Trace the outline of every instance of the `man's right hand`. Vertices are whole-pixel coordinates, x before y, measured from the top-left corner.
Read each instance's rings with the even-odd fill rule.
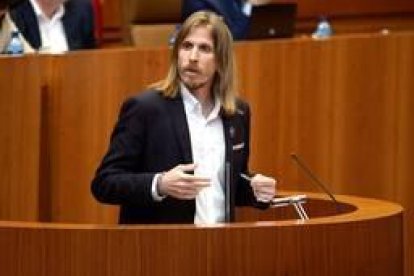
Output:
[[[185,164],[183,165],[179,165],[168,171],[162,174],[159,179],[157,184],[158,192],[161,196],[171,196],[175,198],[180,199],[191,200],[195,198],[201,189],[209,186],[211,182],[210,178],[204,177],[196,176],[190,173],[195,170],[196,164]]]

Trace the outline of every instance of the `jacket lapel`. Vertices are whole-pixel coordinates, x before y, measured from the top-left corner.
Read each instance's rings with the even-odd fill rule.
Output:
[[[183,102],[180,93],[174,98],[166,100],[170,102],[167,105],[170,115],[171,113],[170,119],[172,122],[173,128],[175,132],[176,139],[182,154],[184,163],[192,163],[193,161],[191,147],[191,142],[190,138],[189,129],[186,116]]]
[[[41,46],[41,40],[39,27],[35,13],[29,1],[25,1],[10,10],[10,15],[13,21],[18,29],[29,44],[35,49],[39,49]]]
[[[234,118],[233,116],[225,116],[222,111],[221,119],[223,123],[225,143],[225,189],[224,187],[225,193],[225,221],[228,222],[234,221],[235,192],[235,188],[233,184],[234,182],[233,180],[234,176],[233,175],[232,146],[235,133]]]
[[[79,31],[79,30],[76,25],[79,22],[76,22],[76,10],[74,10],[72,6],[70,0],[68,3],[68,1],[64,3],[65,8],[65,12],[62,18],[62,23],[66,36],[67,43],[69,49],[76,49],[80,48],[80,43],[78,40],[79,33],[75,33]]]
[[[224,131],[225,145],[225,159],[226,163],[231,161],[232,147],[232,141],[234,137],[235,128],[234,127],[233,117],[226,116],[222,115],[221,117],[222,119]]]

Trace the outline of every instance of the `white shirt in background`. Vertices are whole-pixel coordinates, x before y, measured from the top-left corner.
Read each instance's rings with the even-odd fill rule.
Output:
[[[39,5],[36,0],[29,0],[34,9],[35,14],[37,18],[39,26],[41,39],[41,45],[40,52],[53,53],[61,53],[65,52],[69,50],[67,41],[62,21],[65,9],[62,3],[58,9],[52,17],[53,18],[48,18],[41,9]]]

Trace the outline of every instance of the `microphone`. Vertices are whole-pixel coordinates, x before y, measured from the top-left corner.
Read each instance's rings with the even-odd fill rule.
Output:
[[[338,213],[340,209],[340,205],[334,196],[328,189],[309,168],[304,162],[297,154],[293,153],[290,154],[292,155],[290,155],[292,159],[305,174],[308,177],[312,180],[312,182],[317,184],[318,188],[321,188],[329,197],[334,203]]]
[[[224,186],[225,194],[225,222],[231,222],[233,221],[233,217],[231,209],[231,199],[230,195],[231,191],[230,186],[231,188],[231,166],[229,161],[226,161],[225,164],[225,188]]]

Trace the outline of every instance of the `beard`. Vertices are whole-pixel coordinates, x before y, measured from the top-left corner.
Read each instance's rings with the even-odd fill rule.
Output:
[[[207,83],[199,81],[194,81],[190,80],[186,81],[187,80],[182,79],[182,81],[186,87],[190,90],[197,90],[203,87]]]
[[[196,90],[201,88],[205,86],[208,82],[208,80],[204,79],[201,72],[193,69],[194,70],[184,70],[180,71],[179,75],[181,80],[186,87],[190,90]],[[194,75],[188,72],[196,73]]]

